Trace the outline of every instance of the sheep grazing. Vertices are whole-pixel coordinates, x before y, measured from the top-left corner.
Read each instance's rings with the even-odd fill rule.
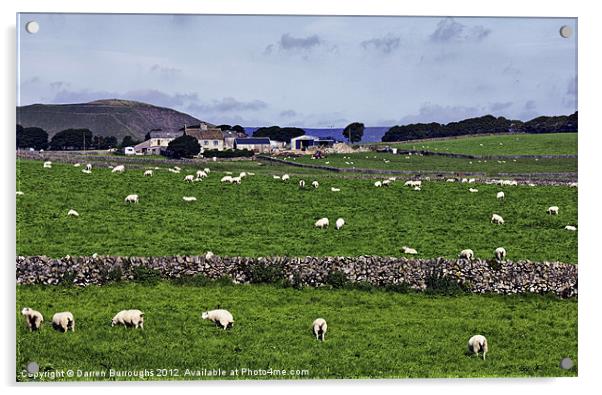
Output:
[[[474,251],[470,249],[465,249],[460,252],[459,257],[461,259],[465,259],[470,260],[474,259]]]
[[[232,183],[232,176],[228,176],[230,175],[226,176],[225,176],[221,178],[220,182],[224,183],[227,182]]]
[[[504,220],[501,216],[497,214],[493,214],[491,218],[491,223],[498,224],[504,224]]]
[[[112,173],[123,173],[125,170],[125,166],[123,165],[117,165],[119,166],[115,166],[112,170]]]
[[[177,166],[172,167],[177,171],[181,171],[181,168]]]
[[[498,192],[496,196],[497,199],[500,199],[505,200],[505,193],[503,192]]]
[[[289,180],[290,178],[291,177],[287,174],[284,174],[281,178],[281,180],[285,182]]]
[[[478,189],[474,188],[469,188],[469,192],[473,193],[477,193],[478,191]]]
[[[300,180],[299,183],[299,188],[305,188],[305,182],[304,180]]]
[[[52,163],[51,161],[47,161],[43,163],[43,168],[52,168]]]
[[[193,202],[197,201],[197,198],[196,197],[188,196],[184,196],[182,199],[186,202]]]
[[[324,341],[325,339],[325,335],[327,331],[327,323],[325,319],[321,318],[317,318],[317,319],[313,321],[312,326],[314,335],[316,336],[316,340],[319,340]]]
[[[180,172],[180,170],[172,169],[174,168],[169,168],[168,171],[172,172],[170,173],[179,174]]]
[[[501,247],[495,248],[494,255],[497,261],[504,261],[506,257],[507,254],[505,248]]]
[[[395,177],[389,177],[388,180],[392,181],[396,181],[397,178]]]
[[[249,176],[253,176],[256,174],[252,172],[247,172],[247,175]]]
[[[196,178],[199,179],[205,178],[208,177],[208,173],[202,170],[198,170],[196,173]]]
[[[243,178],[247,176],[247,173],[245,172],[241,172],[239,175],[240,178]]]
[[[318,181],[313,181],[311,185],[316,189],[320,186],[319,185]]]
[[[547,213],[550,215],[558,215],[559,211],[559,207],[555,206],[552,206],[547,209]]]
[[[75,331],[75,323],[73,315],[71,312],[61,312],[53,315],[52,321],[52,325],[55,330],[58,330],[66,333],[68,330]]]
[[[468,342],[468,352],[472,354],[476,354],[478,358],[479,352],[482,352],[482,356],[484,361],[486,358],[486,354],[488,351],[488,344],[487,340],[484,336],[480,335],[475,335],[470,338]]]
[[[119,312],[113,317],[111,326],[119,325],[123,325],[125,327],[132,327],[136,328],[144,329],[144,314],[141,310],[133,309],[131,310],[123,310]]]
[[[321,218],[315,222],[315,227],[323,229],[324,228],[329,226],[329,222],[328,218]]]
[[[456,180],[452,178],[448,178],[450,179],[446,179],[446,182],[456,182]]]
[[[205,255],[205,259],[207,260],[211,260],[214,256],[214,253],[211,251],[207,251]]]
[[[571,225],[568,225],[564,227],[565,230],[574,231],[578,230],[577,229],[576,227]]]
[[[89,174],[93,173],[90,171],[92,170],[83,169],[82,168],[82,173]]]
[[[76,167],[80,167],[80,163],[76,163],[72,166]]]
[[[232,177],[231,179],[231,183],[240,184],[241,184],[241,180],[242,180],[240,176],[236,177]]]
[[[16,196],[19,196],[24,195],[24,192],[20,191],[16,191]]]
[[[139,196],[136,194],[131,194],[127,196],[126,197],[124,201],[127,203],[139,203]]]
[[[30,331],[40,330],[42,324],[44,320],[42,314],[38,311],[32,309],[28,307],[22,309],[21,313],[24,317],[27,325]]]
[[[342,228],[345,224],[345,220],[342,218],[338,218],[335,223],[335,228],[338,230]]]
[[[79,213],[73,209],[70,209],[67,214],[68,216],[79,217]]]
[[[422,183],[422,181],[418,181],[410,180],[404,183],[404,186],[413,187],[421,187]]]
[[[468,179],[466,178],[462,178],[461,181],[461,183],[468,183]]]
[[[416,186],[412,189],[415,191],[421,191],[421,187],[420,186]]]
[[[531,183],[526,184],[530,187],[534,187],[537,185],[533,183]]]
[[[401,249],[404,254],[409,254],[413,255],[417,254],[417,250],[416,249],[405,246],[404,245]]]
[[[91,163],[87,163],[85,167],[86,170],[91,171],[92,169],[92,165]]]
[[[204,168],[203,171],[208,174],[210,173],[210,169],[208,168]]]
[[[148,176],[152,177],[153,175],[153,170],[145,170],[143,174],[145,177]]]
[[[375,187],[382,187],[382,182],[380,181],[376,181],[374,184]]]
[[[331,187],[331,191],[334,192],[339,192],[342,190],[339,188]]]
[[[390,186],[391,182],[390,180],[385,180],[381,182],[382,187],[383,186],[388,186],[386,187]]]
[[[281,177],[277,175],[273,175],[273,179],[281,180],[279,179],[281,179]]]
[[[233,327],[234,320],[232,315],[229,311],[222,309],[217,309],[215,310],[207,311],[202,313],[202,319],[207,319],[213,322],[217,325],[220,325],[225,331],[229,327]]]
[[[187,175],[184,177],[184,181],[187,182],[194,182],[194,177],[195,179],[194,175]]]
[[[578,187],[578,183],[576,182],[572,182],[574,183],[570,183],[569,186],[569,187],[573,188],[577,188]]]
[[[470,178],[468,181],[468,183],[475,183],[476,181],[476,179],[474,178]]]

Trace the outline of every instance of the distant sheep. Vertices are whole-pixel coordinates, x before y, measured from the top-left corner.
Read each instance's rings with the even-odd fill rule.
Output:
[[[204,168],[203,171],[208,174],[210,173],[210,169],[208,168]]]
[[[409,254],[413,255],[417,254],[417,250],[416,249],[405,246],[404,245],[401,249],[404,254]]]
[[[374,184],[375,187],[382,187],[382,182],[380,181],[376,181]]]
[[[465,249],[461,251],[458,258],[470,260],[474,259],[474,251],[470,249]]]
[[[89,174],[93,173],[90,171],[92,170],[83,169],[82,168],[82,173]]]
[[[496,260],[501,261],[505,260],[507,253],[504,247],[499,247],[495,249],[494,254]]]
[[[422,181],[416,180],[409,180],[404,183],[404,186],[412,187],[416,187],[416,186],[420,187],[422,185]]]
[[[421,187],[420,186],[416,186],[412,189],[415,191],[421,191]]]
[[[177,166],[172,167],[177,171],[181,171],[181,168]]]
[[[196,174],[196,178],[199,179],[200,179],[208,177],[208,175],[205,171],[201,170],[197,170]]]
[[[123,165],[117,165],[119,166],[115,166],[112,170],[112,173],[123,173],[125,170],[125,166]]]
[[[220,182],[224,183],[227,182],[232,183],[232,178],[234,177],[227,175],[229,176],[225,176],[221,178]]]
[[[80,167],[80,163],[76,163],[72,166],[76,167]]]
[[[73,209],[70,209],[67,214],[69,216],[79,217],[79,213]]]
[[[289,180],[290,178],[291,177],[287,174],[284,174],[281,178],[281,180],[285,182]]]
[[[207,260],[211,260],[214,256],[214,253],[211,251],[207,251],[205,255],[205,259]]]
[[[338,230],[342,228],[345,224],[345,220],[342,218],[338,218],[335,223],[335,228]]]
[[[237,184],[241,184],[241,180],[242,180],[240,176],[236,177],[232,177],[231,179],[231,183]]]
[[[381,183],[382,186],[388,186],[386,187],[390,186],[391,182],[390,180],[383,180]]]
[[[468,179],[466,178],[462,178],[461,181],[461,183],[468,183]]]
[[[51,161],[47,161],[43,163],[43,168],[52,168],[52,163]]]
[[[452,178],[448,178],[450,179],[446,179],[446,182],[456,182],[456,180]]]
[[[54,329],[59,331],[66,332],[70,329],[73,333],[75,330],[75,323],[73,315],[71,312],[61,312],[53,315],[52,321],[52,325]]]
[[[317,318],[317,319],[313,321],[312,326],[314,335],[316,336],[316,340],[319,340],[324,341],[325,339],[325,335],[327,331],[327,323],[325,319],[321,318]]]
[[[42,324],[44,320],[42,314],[38,311],[32,309],[28,307],[22,309],[21,313],[24,317],[27,325],[30,331],[40,330]]]
[[[112,326],[118,325],[122,325],[126,327],[132,327],[136,328],[144,329],[144,314],[141,310],[133,309],[131,310],[123,310],[118,313],[113,317],[112,322]]]
[[[168,171],[175,174],[179,174],[180,172],[180,170],[177,170],[172,168],[168,168]]]
[[[476,181],[476,179],[474,178],[470,178],[468,181],[468,183],[475,183]]]
[[[233,327],[234,320],[232,315],[229,311],[222,309],[218,309],[214,310],[208,311],[202,313],[202,319],[210,320],[216,324],[221,326],[225,331],[229,327]]]
[[[472,354],[476,354],[478,358],[479,352],[482,352],[482,356],[484,361],[486,358],[486,354],[488,351],[488,344],[487,340],[484,336],[480,335],[475,335],[470,338],[468,342],[468,352]]]
[[[277,175],[273,175],[273,179],[281,180],[281,176]]]
[[[321,218],[315,222],[315,227],[321,228],[322,229],[329,226],[329,222],[328,218]]]
[[[187,175],[184,177],[184,181],[187,182],[194,182],[194,177],[195,179],[194,175]]]
[[[505,200],[505,193],[503,192],[498,192],[496,196],[497,199],[500,199]]]
[[[319,182],[317,181],[313,181],[311,185],[312,185],[313,188],[317,189],[319,186]]]
[[[16,191],[16,196],[20,196],[24,195],[24,192],[20,191]]]
[[[144,174],[143,174],[145,177],[148,176],[152,177],[153,175],[153,170],[148,170],[144,171]]]
[[[300,180],[299,183],[299,188],[305,188],[305,182],[304,180]]]
[[[565,230],[574,231],[578,230],[577,229],[576,227],[571,225],[568,225],[564,227]]]
[[[334,192],[339,192],[342,190],[339,188],[331,187],[331,191]]]
[[[576,182],[572,182],[574,183],[570,183],[569,186],[569,187],[573,188],[577,188],[578,187],[578,183]]]
[[[243,178],[247,176],[247,173],[245,172],[241,172],[239,175],[240,178]]]
[[[125,202],[128,203],[139,203],[139,196],[136,194],[131,194],[127,196],[126,195]]]
[[[552,206],[547,209],[547,213],[550,215],[558,215],[559,211],[559,207],[557,206]]]
[[[474,188],[469,188],[469,192],[473,193],[477,193],[478,191],[478,189]]]
[[[91,171],[92,169],[92,165],[91,163],[87,163],[85,168],[86,170]]]
[[[497,214],[493,214],[491,218],[491,223],[498,224],[504,224],[504,220],[501,216]]]
[[[197,198],[192,196],[184,196],[183,199],[185,202],[193,202],[197,201]]]

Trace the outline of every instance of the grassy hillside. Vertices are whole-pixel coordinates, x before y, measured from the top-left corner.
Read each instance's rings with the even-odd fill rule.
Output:
[[[308,185],[314,179],[320,182],[320,189],[298,190],[298,177],[292,177],[288,184],[272,178],[267,165],[262,173],[244,179],[241,185],[226,185],[218,181],[225,174],[214,170],[206,181],[190,184],[183,181],[184,175],[193,173],[195,169],[184,169],[181,174],[172,174],[163,169],[157,170],[154,177],[142,177],[142,170],[129,170],[122,174],[111,174],[109,169],[94,169],[91,175],[83,174],[80,169],[66,164],[55,164],[52,169],[43,169],[41,161],[19,161],[17,167],[17,189],[25,193],[17,198],[17,254],[22,255],[47,255],[51,256],[104,254],[150,256],[155,255],[202,254],[209,249],[219,255],[264,256],[269,255],[303,256],[308,255],[400,255],[400,247],[406,245],[416,248],[420,257],[455,257],[463,248],[472,248],[478,257],[490,258],[496,247],[505,246],[510,260],[526,259],[577,262],[577,233],[564,230],[564,225],[577,223],[577,189],[567,187],[537,186],[502,187],[475,184],[480,193],[469,193],[467,184],[426,181],[421,192],[410,190],[399,181],[389,188],[374,188],[372,179],[346,179],[316,174],[305,179]],[[348,223],[341,231],[316,229],[313,225],[319,217],[329,217],[332,225],[339,216]],[[128,205],[122,200],[130,193],[139,193],[141,203]],[[507,223],[502,226],[490,224],[492,213],[502,214]],[[548,216],[545,209],[553,205],[560,206],[560,216]],[[507,200],[501,203],[495,197],[499,189],[506,192]],[[80,212],[80,218],[66,217],[69,208]],[[199,201],[192,203],[183,202],[182,196],[195,196]],[[241,161],[238,171],[250,169],[250,164]],[[331,187],[341,188],[341,192],[330,192]],[[216,170],[218,165],[209,164]]]
[[[418,141],[389,144],[393,146],[405,149],[455,153],[484,156],[489,155],[577,155],[577,133],[555,133],[553,134],[526,134],[491,136],[465,137],[426,141]]]
[[[310,289],[296,290],[257,285],[249,286],[183,286],[162,282],[154,286],[131,284],[78,288],[18,286],[16,299],[17,311],[26,306],[37,309],[45,315],[47,322],[40,332],[30,333],[17,313],[17,379],[22,380],[21,372],[29,361],[38,361],[41,371],[103,371],[109,374],[109,369],[154,372],[146,380],[168,379],[191,380],[200,378],[186,375],[186,368],[194,371],[209,369],[239,370],[239,376],[227,375],[224,379],[402,377],[473,377],[576,376],[577,368],[567,371],[558,368],[563,357],[577,358],[577,304],[575,300],[558,300],[539,296],[521,297],[462,295],[454,297],[396,293],[381,291]],[[110,326],[110,320],[118,310],[137,307],[145,312],[145,330],[134,330]],[[235,320],[234,329],[225,331],[200,318],[201,311],[219,304],[233,313]],[[479,332],[489,339],[490,351],[486,361],[465,355],[467,338]],[[76,332],[64,334],[54,331],[48,324],[53,312],[72,311],[76,320]],[[283,376],[252,376],[241,374],[243,369],[267,369],[308,370],[301,375]],[[326,318],[329,326],[325,343],[317,342],[310,332],[311,321],[320,316]],[[167,377],[158,377],[157,369],[170,369]]]

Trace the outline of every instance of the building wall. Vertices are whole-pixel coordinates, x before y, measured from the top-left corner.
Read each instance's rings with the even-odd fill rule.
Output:
[[[255,144],[237,144],[237,149],[244,150],[250,150],[256,152],[262,153],[266,153],[271,152],[271,146],[268,144],[257,145]]]
[[[206,150],[214,150],[223,151],[224,149],[224,140],[219,140],[211,139],[209,140],[205,139],[201,139],[203,140],[198,140],[201,147],[201,152],[203,152]]]

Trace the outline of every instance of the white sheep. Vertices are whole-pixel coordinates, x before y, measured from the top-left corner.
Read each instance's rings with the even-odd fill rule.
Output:
[[[474,259],[474,251],[470,249],[465,249],[461,251],[458,258],[470,260]]]
[[[112,170],[112,173],[123,173],[125,170],[125,166],[123,165],[117,165],[119,166],[115,166]]]
[[[331,191],[334,192],[339,192],[342,190],[339,188],[331,187]]]
[[[577,188],[578,187],[578,183],[576,182],[572,182],[574,183],[570,183],[569,186],[569,187],[573,188]]]
[[[208,168],[204,168],[203,171],[208,174],[210,173],[210,169]]]
[[[311,185],[316,189],[320,186],[319,185],[318,181],[313,181]]]
[[[386,187],[390,186],[391,182],[390,180],[383,180],[381,183],[382,186],[388,186]]]
[[[329,226],[329,222],[328,218],[321,218],[315,222],[315,227],[321,228],[322,229]]]
[[[468,183],[475,183],[476,181],[476,179],[474,178],[470,178],[468,181]]]
[[[53,315],[52,321],[52,325],[54,329],[59,331],[66,332],[70,329],[73,333],[75,330],[75,322],[73,314],[70,312],[61,312]]]
[[[452,178],[448,178],[447,180],[446,178],[446,182],[456,182],[456,180]]]
[[[242,180],[240,176],[236,177],[232,177],[231,179],[231,183],[240,184],[241,184],[241,180]]]
[[[187,182],[194,182],[194,175],[187,175],[184,177],[184,181]]]
[[[299,188],[305,188],[305,182],[304,180],[300,180],[299,183]]]
[[[273,175],[273,179],[281,180],[281,176],[277,175]]]
[[[552,206],[547,209],[547,213],[550,215],[558,215],[559,211],[559,207],[557,206]]]
[[[380,181],[376,181],[374,184],[375,187],[382,187],[382,182]]]
[[[197,198],[192,196],[184,196],[183,199],[185,202],[193,202],[197,201]]]
[[[32,309],[28,307],[22,309],[21,313],[24,317],[27,325],[30,331],[40,330],[42,324],[44,320],[42,314],[38,311]]]
[[[421,191],[421,187],[420,186],[416,186],[412,189],[415,191]]]
[[[45,161],[43,164],[43,168],[52,168],[52,162],[50,161]]]
[[[405,246],[401,246],[403,247],[401,249],[404,254],[409,254],[413,255],[417,254],[417,250],[416,249]]]
[[[89,174],[93,173],[90,171],[92,170],[83,169],[82,168],[82,173]]]
[[[565,230],[574,231],[578,230],[577,229],[576,227],[571,225],[568,225],[564,227]]]
[[[483,360],[485,360],[488,349],[488,344],[487,340],[484,336],[480,335],[475,335],[470,338],[468,342],[468,352],[474,354],[478,355],[479,352],[483,352],[482,353]]]
[[[70,209],[67,214],[69,216],[79,217],[79,213],[73,209]]]
[[[127,195],[124,201],[127,203],[139,203],[139,196],[136,194],[129,194],[131,195]]]
[[[224,183],[227,182],[232,183],[232,179],[233,177],[228,175],[223,177],[222,177],[220,181],[220,182]]]
[[[505,193],[501,191],[497,193],[496,198],[499,199],[505,200]]]
[[[87,163],[85,169],[89,171],[93,170],[92,169],[92,165],[91,163]]]
[[[179,174],[180,172],[180,170],[177,170],[172,168],[168,168],[168,171],[175,174]]]
[[[116,325],[124,325],[124,327],[132,327],[136,328],[144,329],[144,314],[142,311],[135,309],[129,310],[123,310],[118,313],[113,317],[112,322],[112,327]]]
[[[197,170],[196,174],[196,178],[199,179],[205,178],[208,177],[208,173],[202,170]]]
[[[342,228],[345,224],[345,220],[342,218],[338,218],[335,223],[335,228],[338,230]]]
[[[207,251],[205,255],[205,259],[207,260],[211,260],[214,256],[214,253],[211,251]]]
[[[473,193],[477,193],[478,191],[478,189],[474,188],[469,188],[469,192]]]
[[[202,319],[207,319],[213,322],[217,325],[221,325],[225,331],[229,327],[233,327],[234,321],[232,314],[228,311],[223,309],[217,309],[215,310],[207,311],[202,313]]]
[[[291,177],[287,174],[284,174],[281,178],[281,180],[285,182],[289,180],[290,178]]]
[[[507,253],[504,247],[499,247],[495,249],[494,254],[495,258],[499,261],[503,261],[506,257]]]
[[[177,171],[181,171],[181,168],[177,166],[172,167]]]
[[[491,223],[498,224],[504,224],[504,220],[501,216],[497,214],[493,214],[491,218]]]
[[[153,174],[153,170],[146,170],[143,175],[146,177],[147,176],[151,176],[152,178]]]
[[[314,335],[315,335],[317,340],[325,341],[325,335],[327,331],[327,323],[325,319],[321,318],[317,318],[317,319],[313,321],[312,326]]]
[[[16,196],[20,196],[24,195],[24,192],[20,191],[16,191]]]
[[[247,172],[247,175],[249,176],[253,176],[256,174],[253,172]]]
[[[72,166],[76,167],[80,167],[80,163],[76,163]]]
[[[245,172],[240,172],[239,177],[242,178],[246,177],[247,175],[247,173]]]
[[[461,183],[468,183],[468,179],[466,178],[462,178],[461,181]]]

